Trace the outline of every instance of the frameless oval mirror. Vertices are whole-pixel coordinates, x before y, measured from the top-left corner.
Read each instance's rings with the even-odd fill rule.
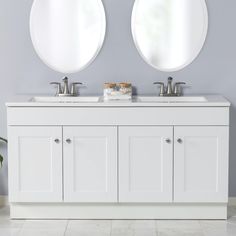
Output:
[[[177,71],[189,65],[199,54],[204,44],[207,35],[208,23],[208,14],[205,0],[136,0],[134,6],[132,17],[132,32],[135,44],[140,54],[146,62],[155,68],[162,71]]]
[[[30,24],[30,30],[32,42],[37,53],[43,62],[56,71],[64,73],[72,73],[80,71],[89,65],[97,56],[103,44],[106,28],[106,20],[104,8],[101,0],[35,0],[31,9]]]

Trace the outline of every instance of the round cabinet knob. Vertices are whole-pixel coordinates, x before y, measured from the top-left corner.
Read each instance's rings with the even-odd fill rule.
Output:
[[[66,142],[69,144],[72,142],[71,139],[66,139]]]
[[[166,139],[166,143],[170,144],[171,142],[171,140],[170,139]]]
[[[183,141],[180,137],[178,140],[177,138],[177,142],[181,144],[183,143]]]
[[[60,143],[60,140],[58,139],[53,140],[56,142],[54,143]]]

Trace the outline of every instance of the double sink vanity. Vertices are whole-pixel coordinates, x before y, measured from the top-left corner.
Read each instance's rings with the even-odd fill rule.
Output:
[[[100,219],[225,219],[227,215],[228,189],[228,172],[229,112],[230,103],[221,96],[144,97],[133,97],[132,101],[120,101],[104,102],[102,98],[96,97],[76,97],[35,97],[27,102],[7,103],[8,121],[9,155],[9,195],[12,218],[60,218]]]
[[[181,86],[184,82],[173,83],[170,77],[166,87],[163,82],[156,82],[160,87],[160,96],[138,96],[126,101],[107,101],[102,97],[81,97],[76,94],[77,85],[82,84],[75,82],[69,88],[68,79],[64,78],[64,86],[57,82],[51,82],[58,87],[56,97],[34,97],[27,101],[7,103],[9,151],[9,199],[12,218],[53,219],[227,219],[229,147],[229,110],[230,104],[223,96],[182,96]],[[52,69],[65,75],[81,71],[93,63],[104,46],[113,45],[104,51],[103,56],[98,58],[101,69],[97,71],[95,65],[92,70],[94,74],[86,77],[109,78],[113,81],[120,74],[116,72],[107,74],[107,67],[122,69],[134,68],[134,64],[128,65],[130,61],[137,62],[135,72],[129,73],[122,80],[134,80],[135,76],[145,78],[148,84],[154,78],[147,78],[146,69],[142,70],[142,63],[138,61],[138,55],[153,68],[164,73],[179,71],[195,61],[203,48],[208,30],[208,12],[205,0],[157,1],[135,0],[130,25],[134,43],[137,49],[136,56],[130,42],[124,47],[125,41],[120,44],[113,41],[103,44],[107,34],[113,34],[113,30],[106,32],[106,20],[112,17],[107,17],[101,0],[78,0],[74,1],[34,0],[30,16],[30,34],[35,51],[41,60]],[[132,96],[131,83],[119,83],[120,91],[116,92],[116,83],[106,83],[107,97],[115,93],[118,98],[124,91],[129,92],[126,97]],[[129,39],[129,31],[124,30],[116,33],[124,39]],[[115,37],[110,35],[106,40],[107,42]],[[111,52],[115,46],[117,51]],[[123,57],[118,58],[123,51]]]

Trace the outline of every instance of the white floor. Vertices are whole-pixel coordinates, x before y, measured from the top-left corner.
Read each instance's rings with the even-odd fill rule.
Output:
[[[0,236],[13,236],[17,235],[22,236],[236,236],[236,207],[229,207],[229,217],[228,221],[201,221],[195,220],[186,221],[178,220],[179,221],[171,220],[149,220],[151,221],[143,220],[89,220],[15,220],[9,220],[9,209],[6,207],[0,209]]]

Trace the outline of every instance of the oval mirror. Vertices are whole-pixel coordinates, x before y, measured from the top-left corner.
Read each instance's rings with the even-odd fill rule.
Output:
[[[136,0],[132,15],[132,32],[135,44],[140,54],[146,62],[155,68],[162,71],[177,71],[189,65],[199,54],[204,44],[206,38],[208,26],[208,14],[205,0]]]
[[[72,73],[80,71],[89,65],[97,56],[102,46],[105,37],[106,23],[104,7],[101,0],[35,0],[31,9],[30,24],[30,31],[32,42],[37,53],[43,62],[56,71],[64,73]]]

